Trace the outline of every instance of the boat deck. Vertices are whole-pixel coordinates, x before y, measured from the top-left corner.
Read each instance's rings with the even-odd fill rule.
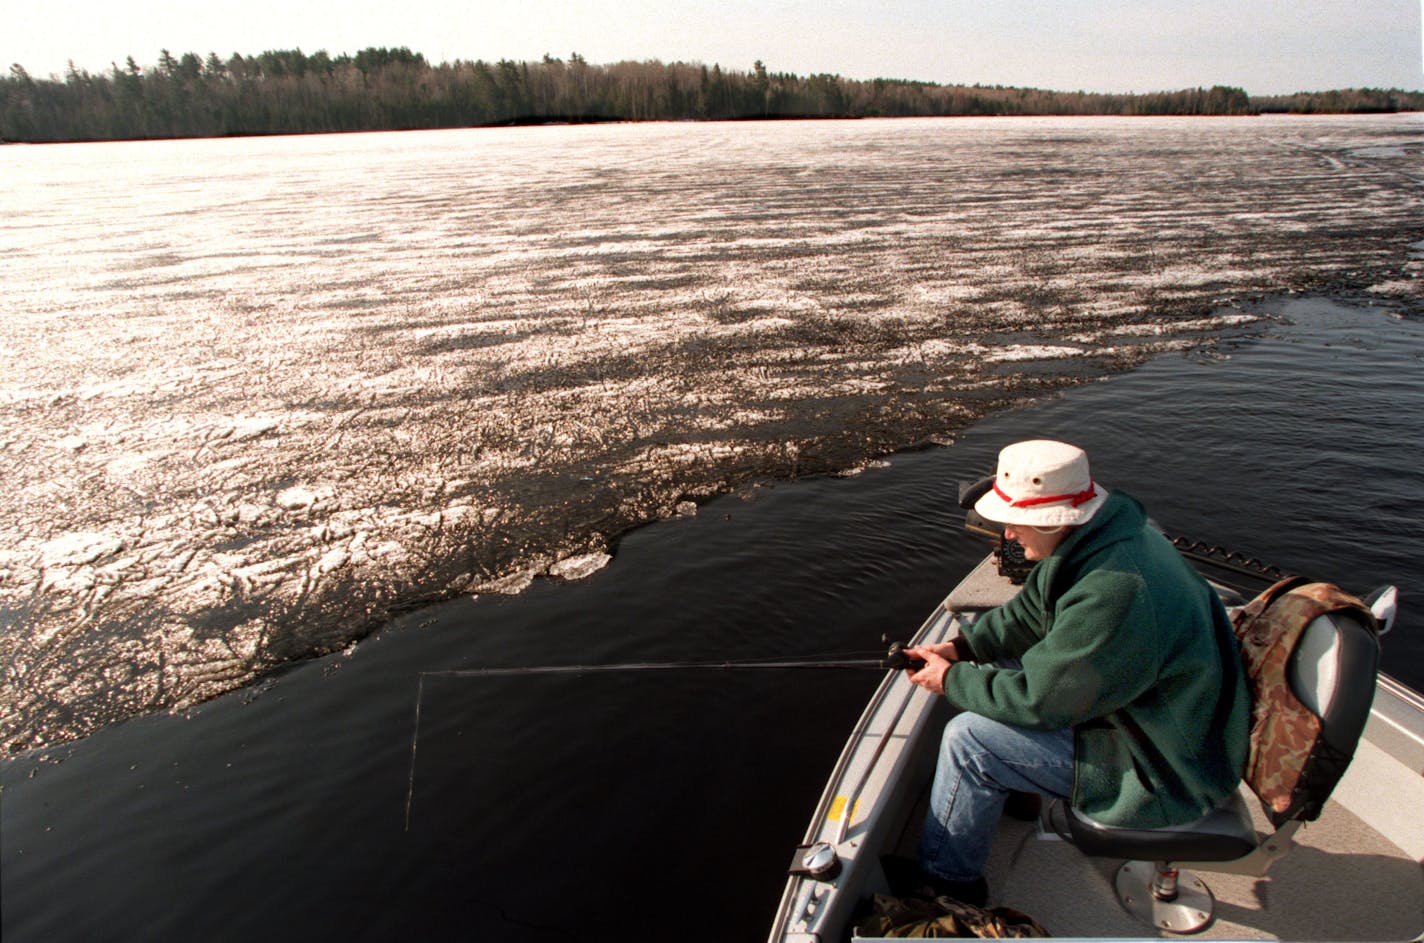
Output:
[[[1262,878],[1202,871],[1198,873],[1216,897],[1216,917],[1210,925],[1191,939],[1357,940],[1420,940],[1424,927],[1424,849],[1403,849],[1337,801],[1330,801],[1319,820],[1304,827],[1295,835],[1295,846]],[[985,873],[990,887],[989,906],[1008,906],[1032,916],[1055,937],[1134,938],[1177,935],[1153,930],[1129,915],[1116,898],[1112,880],[1122,860],[1090,857],[1034,823],[1004,817]],[[897,853],[913,857],[927,799],[923,796],[902,830]],[[1396,797],[1400,805],[1383,813],[1416,817],[1424,807],[1413,795]],[[1257,801],[1250,797],[1258,832],[1270,831]],[[1371,778],[1371,770],[1351,770],[1351,777]]]
[[[1262,878],[1203,872],[1199,874],[1217,898],[1216,919],[1198,937],[1213,939],[1361,940],[1414,940],[1424,931],[1424,868],[1395,845],[1336,803],[1319,820],[1297,834],[1296,846]],[[1142,937],[1151,929],[1131,917],[1116,900],[1112,881],[1120,860],[1089,858],[1064,841],[1042,838],[1034,824],[1005,820],[988,867],[992,904],[1003,904],[1030,914],[1055,936]]]

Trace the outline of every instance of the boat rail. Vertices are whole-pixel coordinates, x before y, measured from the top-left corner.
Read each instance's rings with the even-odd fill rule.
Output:
[[[845,809],[835,839],[836,846],[842,844],[847,840],[856,804],[865,785],[897,730],[906,710],[912,702],[912,698],[904,697],[880,736],[869,760],[862,769],[853,789],[845,793]],[[956,617],[957,613],[941,604],[911,640],[914,645],[920,644]],[[891,690],[888,685],[880,685],[868,709],[857,726],[857,733],[863,733],[870,720]],[[833,772],[833,781],[839,782],[852,755],[852,751],[845,751]],[[808,830],[808,843],[814,836],[815,826],[814,822]],[[825,809],[818,809],[818,816],[830,813],[830,807],[827,803]],[[823,805],[827,798],[823,796]]]

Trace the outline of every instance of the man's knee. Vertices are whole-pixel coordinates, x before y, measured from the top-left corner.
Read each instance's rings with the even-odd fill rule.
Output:
[[[980,715],[967,711],[963,711],[954,716],[945,726],[942,737],[941,752],[961,760],[983,753],[986,749],[981,733],[985,725],[995,723]]]
[[[1029,790],[1054,795],[1067,795],[1072,786],[1073,745],[1071,731],[1037,732],[1026,730],[967,711],[958,714],[946,724],[942,739],[938,775],[945,775],[952,769],[974,781],[1001,791]]]

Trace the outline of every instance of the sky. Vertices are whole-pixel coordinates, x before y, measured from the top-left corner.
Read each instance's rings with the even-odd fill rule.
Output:
[[[854,79],[891,77],[950,84],[997,84],[1069,91],[1146,92],[1222,84],[1237,86],[1256,96],[1359,86],[1424,90],[1424,0],[865,0],[513,0],[253,0],[207,3],[190,0],[0,0],[0,70],[18,62],[34,77],[62,76],[71,60],[80,69],[98,73],[132,56],[141,67],[156,63],[163,48],[178,56],[185,52],[253,55],[272,48],[353,53],[370,46],[408,47],[435,63],[457,59],[532,60],[577,52],[594,65],[627,60],[685,61],[747,72],[758,59],[774,72],[831,73]]]

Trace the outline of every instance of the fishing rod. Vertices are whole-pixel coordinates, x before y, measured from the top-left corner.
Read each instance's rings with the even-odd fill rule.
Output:
[[[792,660],[739,661],[727,660],[533,666],[439,670],[421,672],[419,677],[506,677],[563,674],[579,675],[614,672],[696,670],[750,670],[849,669],[898,670],[914,666],[918,660],[903,654],[903,645],[896,642],[890,653],[882,657],[850,658],[811,658]]]
[[[1188,559],[1226,571],[1268,582],[1278,580],[1288,575],[1284,569],[1238,551],[1185,537],[1164,533],[1165,537]]]
[[[437,670],[420,672],[418,676],[407,799],[405,809],[405,831],[409,831],[413,797],[424,684],[427,677],[515,677],[545,675],[576,675],[644,671],[721,670],[858,670],[867,669],[881,671],[917,670],[925,665],[925,660],[908,655],[904,642],[892,642],[881,636],[888,648],[882,657],[850,658],[823,656],[792,660],[744,660],[651,662],[581,665],[557,665]]]

